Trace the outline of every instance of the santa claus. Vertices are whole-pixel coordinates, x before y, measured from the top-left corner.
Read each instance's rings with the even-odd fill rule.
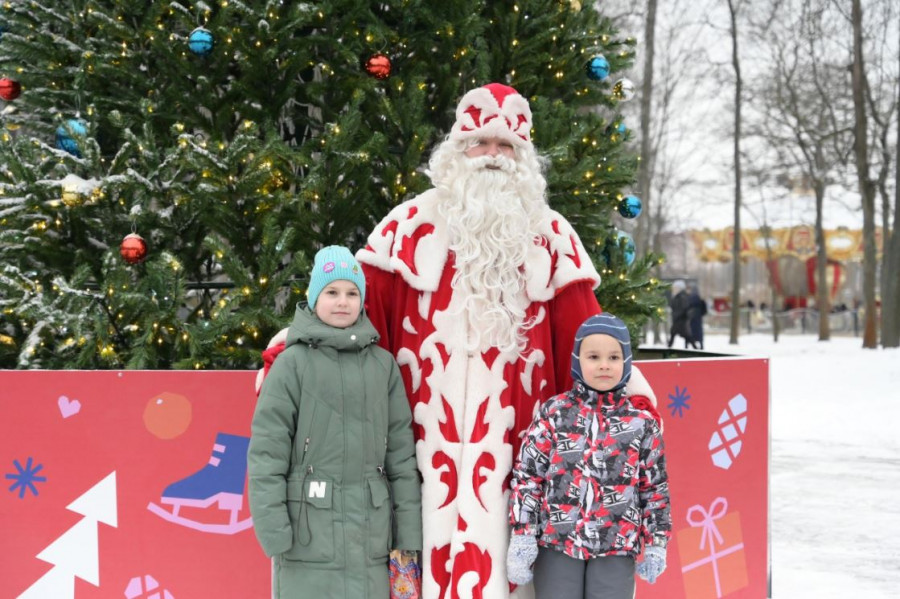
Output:
[[[547,205],[543,163],[531,142],[532,115],[527,100],[511,87],[495,83],[471,90],[461,98],[450,135],[434,150],[427,173],[435,187],[395,207],[372,232],[365,247],[356,256],[366,272],[366,313],[381,335],[380,342],[399,362],[413,412],[418,466],[423,476],[423,598],[428,599],[484,598],[501,599],[511,595],[505,569],[508,540],[508,482],[515,453],[540,401],[571,387],[571,355],[575,331],[588,316],[601,312],[593,290],[601,281],[577,234],[566,220]],[[632,394],[653,395],[638,371],[632,378]],[[512,594],[521,598],[530,594],[530,587]]]

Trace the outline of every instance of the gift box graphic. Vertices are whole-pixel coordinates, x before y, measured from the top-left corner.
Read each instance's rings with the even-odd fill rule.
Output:
[[[728,505],[726,498],[720,497],[713,501],[708,510],[699,504],[689,508],[686,519],[690,527],[676,533],[686,597],[693,599],[721,598],[749,585],[739,513],[727,513]]]

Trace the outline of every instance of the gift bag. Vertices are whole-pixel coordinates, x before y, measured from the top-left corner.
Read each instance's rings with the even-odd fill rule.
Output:
[[[421,573],[419,565],[415,560],[409,559],[405,565],[401,565],[400,560],[392,556],[389,562],[390,590],[390,599],[421,599]]]

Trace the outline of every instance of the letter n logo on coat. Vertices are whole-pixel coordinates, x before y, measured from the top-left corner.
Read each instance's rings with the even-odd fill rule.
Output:
[[[313,498],[324,498],[326,493],[326,489],[327,481],[310,481],[308,497]]]

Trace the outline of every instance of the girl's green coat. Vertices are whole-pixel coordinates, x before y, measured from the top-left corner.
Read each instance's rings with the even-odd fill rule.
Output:
[[[274,557],[273,597],[281,598],[309,597],[348,598],[387,598],[389,590],[387,560],[390,549],[422,550],[420,478],[416,466],[411,413],[397,363],[389,353],[376,345],[378,335],[364,313],[353,326],[341,330],[325,325],[302,303],[297,309],[287,337],[286,348],[274,362],[263,384],[253,419],[248,459],[250,507],[258,540],[267,555]]]

